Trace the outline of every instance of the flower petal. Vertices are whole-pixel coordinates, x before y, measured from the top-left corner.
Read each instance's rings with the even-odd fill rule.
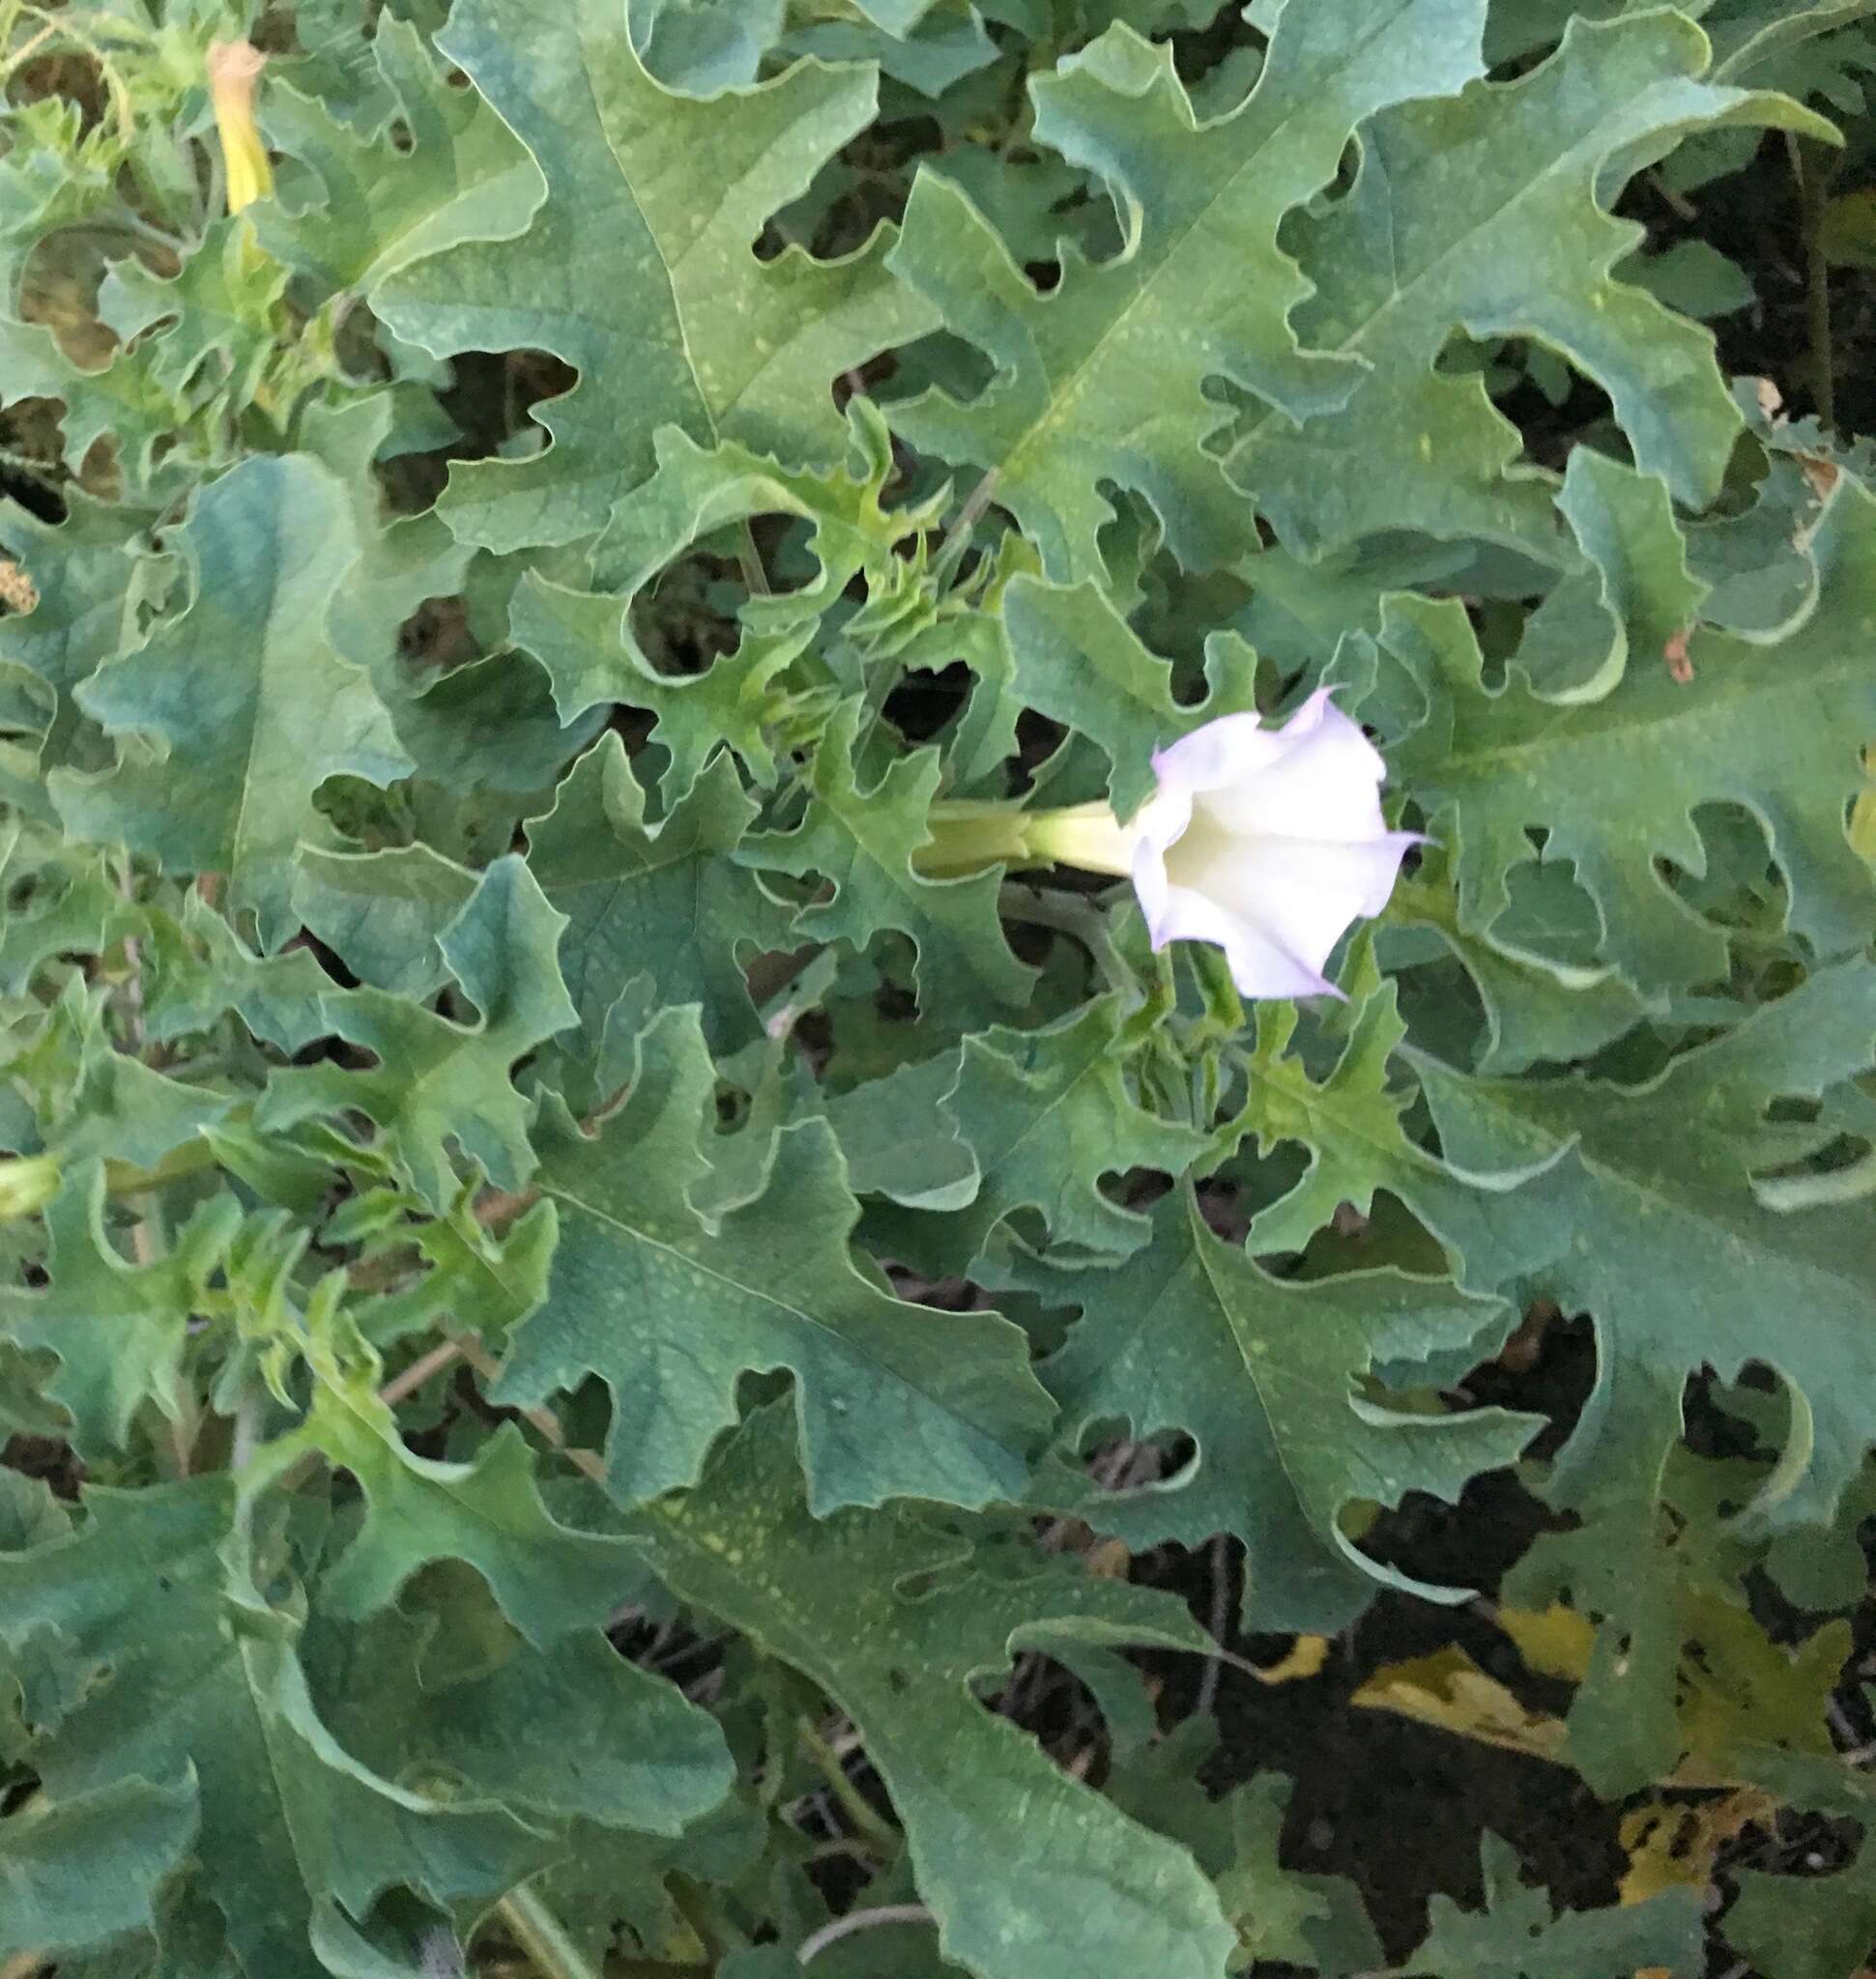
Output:
[[[1284,731],[1266,729],[1257,713],[1245,712],[1223,716],[1205,724],[1155,754],[1152,762],[1162,792],[1179,791],[1192,795],[1242,784],[1276,762],[1284,755]]]
[[[1154,757],[1160,789],[1134,820],[1133,880],[1156,950],[1176,939],[1198,940],[1220,947],[1242,992],[1262,997],[1337,993],[1320,971],[1352,921],[1384,909],[1407,847],[1422,842],[1420,834],[1387,831],[1378,796],[1386,766],[1375,749],[1323,690],[1312,696],[1280,730],[1267,729],[1252,714],[1230,715],[1205,725]]]
[[[1355,840],[1382,836],[1385,828],[1378,796],[1386,764],[1358,726],[1319,694],[1304,706],[1276,737],[1284,746],[1279,757],[1253,776],[1202,793],[1201,802],[1227,829],[1243,834],[1267,833],[1301,839]]]
[[[1264,857],[1249,862],[1241,893],[1229,903],[1240,918],[1270,935],[1313,967],[1319,969],[1352,922],[1385,908],[1410,840],[1399,835],[1349,844],[1330,841],[1266,840]]]
[[[1165,883],[1163,875],[1157,902],[1149,907],[1146,889],[1136,881],[1156,953],[1174,940],[1198,940],[1222,949],[1239,992],[1254,998],[1290,997],[1338,992],[1319,973],[1262,930],[1235,916],[1215,902],[1188,888]]]

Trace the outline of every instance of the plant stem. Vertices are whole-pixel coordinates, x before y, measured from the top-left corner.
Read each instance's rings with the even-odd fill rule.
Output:
[[[933,565],[933,578],[938,589],[942,589],[951,571],[962,559],[968,546],[976,525],[993,500],[998,477],[998,470],[992,469],[984,474],[944,532]]]
[[[823,1950],[847,1937],[867,1930],[898,1924],[937,1924],[932,1911],[923,1905],[907,1904],[881,1907],[849,1913],[828,1923],[804,1940],[797,1951],[797,1961],[803,1967]]]
[[[57,23],[49,22],[43,26],[12,56],[0,65],[0,82],[7,80],[14,72],[34,55],[57,32]],[[11,1972],[11,1965],[4,1970]]]
[[[888,1857],[897,1853],[902,1841],[898,1831],[882,1819],[848,1776],[838,1755],[805,1718],[799,1722],[800,1740],[825,1778],[837,1801],[856,1829]]]
[[[752,595],[765,597],[772,594],[750,523],[746,519],[739,527],[737,561],[745,587]]]
[[[380,1399],[393,1406],[407,1397],[433,1376],[463,1358],[463,1344],[455,1338],[447,1338],[402,1371],[380,1390]]]
[[[543,1406],[520,1411],[523,1419],[535,1428],[557,1452],[594,1481],[604,1486],[605,1467],[601,1458],[593,1452],[570,1444],[556,1414]],[[483,1381],[493,1379],[499,1372],[498,1364],[483,1348],[477,1334],[448,1334],[463,1359]]]
[[[1140,992],[1136,979],[1115,945],[1101,908],[1083,897],[1008,884],[999,893],[999,910],[1015,919],[1050,928],[1082,943],[1109,988],[1120,991],[1131,1000],[1138,1000]]]
[[[530,1887],[523,1885],[510,1892],[496,1907],[498,1915],[543,1979],[602,1979],[598,1968],[585,1956],[542,1901]]]

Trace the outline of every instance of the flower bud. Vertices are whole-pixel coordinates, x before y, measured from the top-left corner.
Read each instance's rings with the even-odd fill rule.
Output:
[[[233,215],[274,189],[271,163],[255,119],[257,82],[267,58],[247,41],[231,43],[214,42],[208,50],[207,67],[211,95],[225,164],[227,210]]]

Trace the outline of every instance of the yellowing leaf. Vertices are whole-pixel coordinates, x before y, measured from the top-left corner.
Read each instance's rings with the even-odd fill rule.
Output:
[[[1654,1802],[1629,1812],[1622,1821],[1618,1836],[1630,1859],[1619,1887],[1621,1904],[1633,1907],[1678,1887],[1705,1888],[1712,1880],[1720,1850],[1752,1822],[1769,1821],[1776,1812],[1776,1799],[1757,1789],[1744,1788],[1699,1803],[1673,1805]]]
[[[1541,1612],[1509,1608],[1498,1610],[1497,1624],[1513,1639],[1528,1667],[1540,1675],[1580,1682],[1587,1672],[1595,1636],[1595,1625],[1585,1617],[1559,1603]]]
[[[1289,1649],[1277,1663],[1252,1668],[1250,1672],[1262,1683],[1273,1686],[1318,1676],[1325,1665],[1331,1644],[1326,1636],[1313,1634],[1299,1634]]]
[[[1382,1709],[1464,1737],[1559,1764],[1566,1764],[1567,1732],[1562,1720],[1528,1710],[1506,1687],[1485,1674],[1462,1649],[1449,1647],[1431,1655],[1383,1667],[1354,1694],[1351,1703],[1366,1708]]]
[[[1876,781],[1872,781],[1856,798],[1851,815],[1849,834],[1853,848],[1866,860],[1876,864]],[[1876,779],[1876,745],[1864,747],[1863,765],[1872,779]]]

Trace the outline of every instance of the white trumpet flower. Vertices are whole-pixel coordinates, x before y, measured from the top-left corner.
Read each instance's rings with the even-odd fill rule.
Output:
[[[1313,695],[1282,728],[1268,728],[1255,712],[1222,716],[1154,755],[1158,790],[1127,823],[1101,803],[1027,815],[1022,841],[1030,856],[1131,877],[1156,951],[1176,939],[1219,946],[1240,992],[1255,999],[1336,992],[1321,969],[1351,922],[1383,911],[1406,851],[1421,836],[1386,829],[1378,797],[1386,767],[1379,754],[1325,690]]]

